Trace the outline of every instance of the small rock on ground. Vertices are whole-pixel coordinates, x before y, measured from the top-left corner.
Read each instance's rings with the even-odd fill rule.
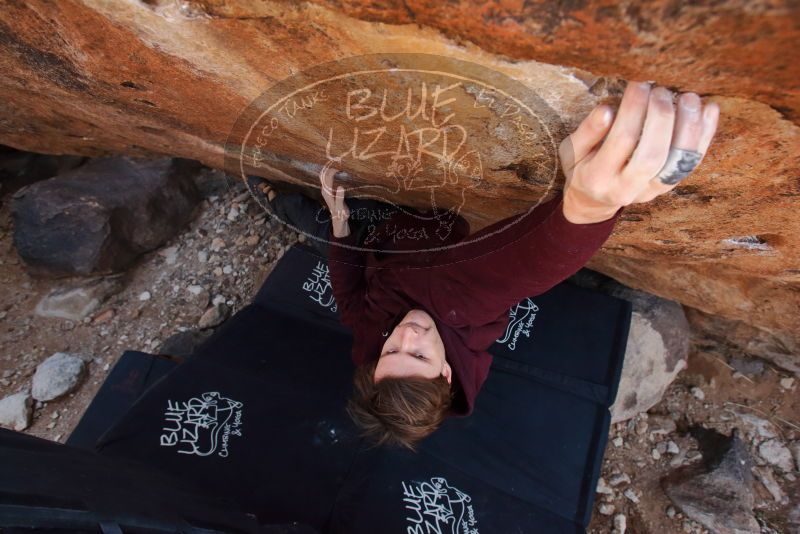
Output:
[[[30,394],[26,391],[22,391],[8,396],[0,400],[0,425],[19,431],[26,429],[30,424],[33,406],[33,402]]]
[[[85,365],[83,359],[74,355],[60,352],[52,355],[38,366],[32,380],[32,397],[39,401],[50,401],[70,392],[77,386],[85,371]]]
[[[756,477],[768,491],[776,502],[780,503],[784,501],[785,496],[770,469],[766,467],[754,467],[754,473]]]
[[[605,503],[603,503],[599,505],[598,510],[600,514],[608,516],[612,515],[615,511],[615,508],[613,504]]]
[[[105,301],[111,296],[121,291],[123,285],[119,277],[94,279],[80,284],[55,289],[39,301],[35,309],[36,314],[43,317],[49,317],[60,318],[77,322],[82,320],[93,312]]]
[[[218,303],[207,309],[205,313],[201,317],[198,323],[198,327],[201,329],[206,329],[215,327],[222,323],[227,317],[230,312],[230,310],[226,304],[222,303]]]
[[[735,431],[729,438],[714,431],[703,429],[702,434],[704,440],[715,445],[708,450],[707,464],[700,466],[687,466],[671,473],[662,483],[665,492],[672,502],[688,516],[712,531],[722,534],[760,534],[760,528],[753,514],[754,496],[752,489],[753,483],[753,476],[750,469],[752,462],[745,445]]]
[[[625,534],[627,529],[627,520],[625,514],[618,514],[613,518],[614,530],[613,530],[614,534]]]
[[[791,472],[794,468],[794,461],[790,449],[777,439],[769,439],[760,444],[758,448],[758,452],[761,457],[770,464],[778,467],[785,472]]]

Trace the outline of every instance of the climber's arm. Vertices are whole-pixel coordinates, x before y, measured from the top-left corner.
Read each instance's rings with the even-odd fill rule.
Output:
[[[341,322],[352,327],[363,318],[363,308],[366,291],[365,268],[365,254],[357,249],[356,234],[351,234],[349,224],[349,210],[345,200],[345,191],[340,185],[334,192],[333,177],[337,170],[326,166],[321,170],[320,177],[322,195],[329,209],[331,216],[331,227],[329,235],[328,264],[332,288]]]
[[[445,296],[437,302],[438,312],[444,315],[464,307],[484,309],[489,320],[523,298],[543,292],[577,271],[607,239],[624,207],[634,203],[647,202],[659,195],[672,190],[702,159],[716,130],[719,108],[711,102],[702,112],[699,97],[692,93],[681,95],[677,118],[672,102],[672,94],[662,86],[651,91],[649,84],[631,84],[626,88],[617,119],[612,123],[613,111],[606,106],[597,107],[560,146],[559,152],[566,179],[565,192],[521,217],[506,219],[469,237],[470,244],[449,250],[438,256],[429,283]],[[673,153],[685,155],[673,166]],[[674,148],[682,148],[684,152],[670,152]]]
[[[543,293],[578,271],[602,245],[610,235],[623,207],[605,220],[591,223],[574,223],[567,220],[566,213],[572,213],[566,199],[560,194],[526,214],[510,217],[483,229],[468,238],[469,243],[449,250],[437,257],[429,278],[431,284],[437,286],[436,312],[445,317],[452,310],[469,309],[471,314],[479,313],[481,322],[489,322],[523,299]]]
[[[328,262],[332,291],[337,304],[337,308],[341,322],[346,325],[353,326],[363,319],[363,308],[366,291],[365,268],[364,270],[365,260],[364,253],[351,247],[358,245],[354,241],[355,234],[348,234],[344,236],[337,236],[332,229],[329,237],[330,243],[328,247]]]

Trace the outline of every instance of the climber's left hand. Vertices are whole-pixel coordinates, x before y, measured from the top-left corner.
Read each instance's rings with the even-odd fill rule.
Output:
[[[346,195],[345,190],[341,185],[334,189],[334,175],[339,171],[328,164],[322,168],[320,175],[320,183],[322,196],[329,209],[334,237],[341,238],[350,235],[349,220],[350,212],[345,199]]]

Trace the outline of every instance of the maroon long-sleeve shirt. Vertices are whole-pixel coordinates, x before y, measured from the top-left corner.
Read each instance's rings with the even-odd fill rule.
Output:
[[[579,270],[608,238],[623,208],[606,221],[590,224],[573,224],[563,216],[563,194],[559,195],[525,214],[508,217],[469,236],[469,224],[461,217],[456,218],[451,231],[443,241],[440,226],[426,224],[408,213],[399,212],[381,223],[369,236],[368,248],[393,251],[428,250],[416,253],[377,253],[350,248],[358,246],[354,232],[344,238],[336,238],[330,232],[329,265],[332,287],[342,323],[351,328],[354,336],[352,358],[357,366],[378,358],[386,338],[410,309],[423,309],[431,315],[444,343],[446,358],[453,370],[456,395],[451,410],[451,415],[468,415],[472,412],[476,396],[487,376],[492,359],[487,350],[504,331],[509,320],[508,310],[523,299],[543,293]]]

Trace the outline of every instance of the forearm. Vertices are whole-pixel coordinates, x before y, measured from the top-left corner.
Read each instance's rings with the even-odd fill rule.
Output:
[[[437,259],[437,265],[434,269],[431,283],[448,287],[443,300],[453,299],[453,302],[441,302],[442,309],[464,306],[486,310],[486,315],[489,319],[522,299],[543,293],[579,270],[603,244],[612,232],[621,209],[605,220],[594,223],[575,224],[566,218],[571,206],[565,206],[561,194],[521,217],[505,219],[467,238],[470,243],[455,249]]]
[[[597,222],[573,222],[568,219],[572,214],[566,198],[562,197],[551,200],[552,204],[546,206],[547,211],[541,219],[533,218],[526,228],[524,233],[517,242],[511,243],[498,250],[495,258],[487,258],[485,269],[491,264],[507,282],[506,285],[512,301],[543,293],[573,274],[583,267],[608,238],[613,231],[616,221],[621,213],[621,209]],[[592,220],[587,216],[579,216],[577,220]]]
[[[331,281],[332,291],[337,304],[341,321],[345,324],[351,325],[358,320],[361,314],[366,283],[365,278],[365,253],[354,248],[359,244],[355,242],[356,235],[349,233],[349,227],[338,227],[332,224],[329,235],[328,256],[328,264]]]

